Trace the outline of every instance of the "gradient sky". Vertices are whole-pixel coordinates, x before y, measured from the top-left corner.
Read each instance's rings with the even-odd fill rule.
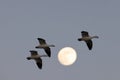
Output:
[[[118,0],[0,0],[0,79],[3,80],[120,80],[120,42],[119,44],[120,38],[119,36],[120,32],[120,1]],[[44,50],[35,49],[35,47],[38,43],[37,38],[40,37],[46,39],[48,43],[57,45],[55,48],[51,48],[52,54],[51,58],[43,58],[43,69],[41,70],[38,69],[34,61],[29,61],[25,58],[30,55],[29,50],[36,50],[41,54],[45,54]],[[58,62],[57,56],[60,49],[67,46],[73,47],[77,53],[77,58],[76,62],[72,65],[67,67],[62,65]],[[88,31],[90,35],[98,35],[100,39],[94,39],[93,41],[94,45],[92,50],[90,52],[84,42],[77,42],[77,38],[81,37],[81,33],[82,29]]]

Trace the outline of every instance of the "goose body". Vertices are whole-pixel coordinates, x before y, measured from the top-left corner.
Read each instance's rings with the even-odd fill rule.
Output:
[[[49,57],[51,57],[51,51],[50,47],[55,47],[55,45],[51,45],[47,44],[45,40],[41,38],[37,38],[39,42],[39,45],[34,48],[39,48],[44,49],[44,50]]]
[[[56,47],[53,45],[44,44],[46,45],[40,45],[35,47],[38,48],[42,48],[51,47]]]
[[[89,36],[89,33],[87,31],[83,31],[81,32],[82,38],[78,38],[78,41],[85,41],[87,45],[89,50],[91,50],[93,45],[92,39],[95,38],[100,38],[97,36]]]

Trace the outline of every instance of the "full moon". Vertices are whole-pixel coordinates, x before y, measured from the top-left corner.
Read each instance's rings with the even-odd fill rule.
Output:
[[[72,48],[70,47],[65,47],[61,49],[58,54],[58,61],[63,65],[67,66],[71,65],[76,61],[77,57],[76,51]]]

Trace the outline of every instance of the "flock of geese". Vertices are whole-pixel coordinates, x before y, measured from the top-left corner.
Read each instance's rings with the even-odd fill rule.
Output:
[[[41,57],[51,57],[51,51],[50,47],[54,47],[56,46],[52,44],[48,44],[45,42],[47,41],[42,38],[37,38],[39,42],[39,45],[34,48],[39,49],[44,49],[44,50],[46,53],[46,55],[39,55],[37,51],[35,50],[30,50],[31,56],[27,57],[27,60],[31,60],[31,59],[35,60],[36,64],[40,70],[41,68],[42,70],[42,61]],[[81,36],[83,37],[79,38],[78,37],[78,41],[84,41],[86,43],[89,50],[92,50],[93,43],[92,40],[94,38],[100,38],[97,36],[90,36],[88,32],[86,31],[81,31]]]
[[[31,56],[27,57],[28,60],[34,59],[35,60],[37,65],[39,69],[42,69],[42,61],[41,57],[51,57],[51,51],[50,47],[55,47],[55,45],[51,45],[47,44],[45,40],[41,38],[37,38],[39,42],[39,45],[34,48],[40,49],[38,48],[44,49],[44,51],[45,51],[47,55],[39,55],[37,51],[35,50],[30,50]]]

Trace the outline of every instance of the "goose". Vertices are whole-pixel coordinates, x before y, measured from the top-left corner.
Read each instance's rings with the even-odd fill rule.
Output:
[[[41,68],[42,70],[42,61],[41,57],[47,57],[47,55],[39,55],[37,51],[33,50],[30,50],[31,56],[27,57],[27,60],[31,60],[31,59],[35,60],[36,64],[40,70]]]
[[[44,50],[48,56],[49,57],[51,57],[51,51],[50,47],[55,47],[55,45],[50,44],[52,45],[50,45],[45,42],[47,41],[42,38],[37,38],[39,42],[39,45],[34,48],[38,48],[37,49],[39,48],[44,49]]]
[[[85,42],[87,45],[89,50],[92,50],[93,43],[92,40],[94,38],[100,38],[97,36],[89,36],[89,33],[86,31],[81,31],[82,38],[78,38],[78,41],[85,41]]]

